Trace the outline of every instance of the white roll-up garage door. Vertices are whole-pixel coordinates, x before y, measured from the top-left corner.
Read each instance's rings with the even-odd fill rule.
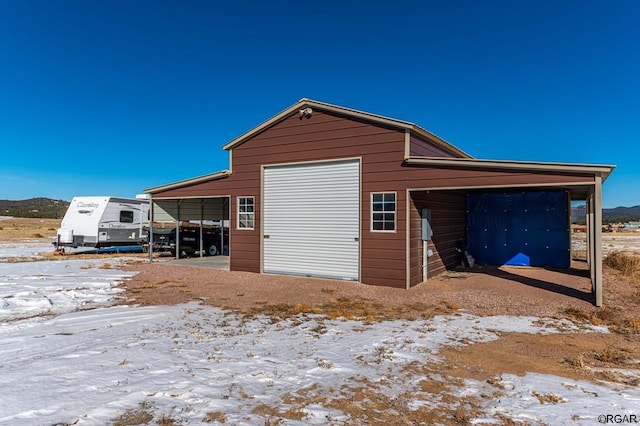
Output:
[[[358,160],[343,161],[264,167],[263,234],[263,271],[267,273],[289,274],[355,280],[359,280],[359,257],[360,165]]]

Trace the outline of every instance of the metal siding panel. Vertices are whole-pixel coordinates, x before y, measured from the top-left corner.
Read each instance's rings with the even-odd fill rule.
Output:
[[[314,276],[355,280],[359,280],[359,211],[360,207],[359,160],[266,167],[264,171],[264,234],[269,236],[264,241],[264,272]]]

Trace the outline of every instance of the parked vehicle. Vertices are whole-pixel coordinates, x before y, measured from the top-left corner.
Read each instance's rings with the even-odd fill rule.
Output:
[[[91,247],[95,248],[146,244],[148,240],[149,210],[149,201],[144,194],[135,198],[127,198],[108,196],[90,196],[74,197],[63,219],[54,244],[58,250],[68,247]]]
[[[174,256],[176,252],[176,229],[178,229],[179,241],[178,250],[188,255],[192,255],[201,250],[200,239],[201,238],[199,225],[189,223],[185,225],[165,227],[154,226],[152,232],[152,245],[153,251],[170,251]],[[213,256],[221,254],[228,255],[228,246],[229,232],[227,227],[223,228],[219,226],[202,226],[202,247],[206,255]]]

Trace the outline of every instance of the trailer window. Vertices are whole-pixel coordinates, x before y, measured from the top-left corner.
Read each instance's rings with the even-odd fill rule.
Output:
[[[126,211],[122,210],[124,211],[120,211],[120,222],[123,223],[133,223],[134,219],[134,212],[132,211]]]
[[[238,197],[238,229],[254,229],[254,197]]]

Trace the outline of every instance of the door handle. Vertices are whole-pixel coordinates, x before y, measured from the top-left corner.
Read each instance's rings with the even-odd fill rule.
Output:
[[[263,235],[263,238],[266,239],[270,238],[270,235]]]
[[[359,241],[359,237],[355,237],[354,240],[355,241]]]

